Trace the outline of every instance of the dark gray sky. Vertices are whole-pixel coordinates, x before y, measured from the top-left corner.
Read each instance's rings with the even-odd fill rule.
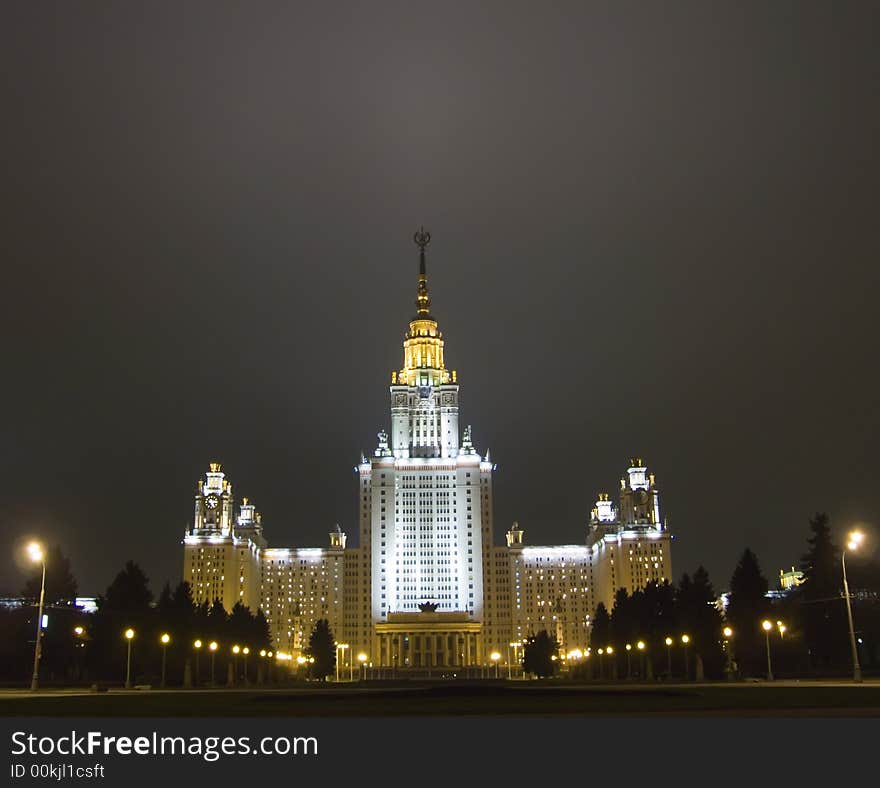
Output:
[[[20,587],[12,549],[26,533],[62,543],[86,594],[100,592],[128,557],[141,561],[156,587],[180,576],[182,531],[191,514],[193,486],[211,459],[222,460],[238,494],[256,500],[272,545],[323,545],[334,522],[356,532],[355,462],[389,420],[387,388],[415,297],[417,256],[410,237],[421,222],[433,232],[428,271],[435,312],[446,335],[448,364],[460,373],[464,422],[496,462],[496,540],[518,518],[530,543],[580,542],[597,491],[614,490],[630,456],[643,456],[656,473],[675,539],[674,574],[704,563],[723,588],[742,548],[752,546],[770,577],[802,554],[810,515],[827,509],[836,528],[880,522],[877,479],[878,111],[877,5],[873,3],[375,3],[371,4],[210,3],[154,4],[18,3],[6,7],[0,39],[2,186],[0,527],[7,550],[0,591]]]

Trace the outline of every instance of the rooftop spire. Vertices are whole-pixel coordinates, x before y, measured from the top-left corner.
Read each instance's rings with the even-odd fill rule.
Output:
[[[431,302],[428,290],[426,273],[425,252],[426,247],[430,244],[431,236],[422,226],[414,235],[413,239],[420,251],[420,259],[418,289],[416,304],[418,317],[425,317],[430,319],[430,310]]]

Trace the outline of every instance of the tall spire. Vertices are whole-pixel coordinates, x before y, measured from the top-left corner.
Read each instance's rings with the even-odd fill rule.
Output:
[[[428,291],[426,272],[425,251],[426,247],[430,244],[431,236],[422,226],[414,235],[413,239],[420,251],[420,257],[418,290],[416,303],[417,307],[417,317],[431,319],[430,312],[431,301]]]

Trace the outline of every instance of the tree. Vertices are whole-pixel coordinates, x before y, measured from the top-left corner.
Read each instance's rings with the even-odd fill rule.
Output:
[[[60,546],[56,545],[47,550],[45,564],[46,570],[45,593],[45,604],[64,604],[73,605],[77,594],[77,582],[72,573],[69,560],[62,552]],[[42,568],[41,564],[36,564],[22,591],[22,596],[35,600],[39,599],[42,581]]]
[[[691,647],[696,659],[710,675],[721,676],[724,662],[721,641],[722,617],[716,605],[716,596],[707,571],[703,566],[699,566],[692,576],[684,575],[680,584],[677,597],[677,610],[681,632],[689,635],[691,639]],[[694,670],[699,675],[700,669]]]
[[[604,603],[600,602],[597,606],[594,614],[590,634],[590,642],[593,652],[597,649],[606,647],[611,641],[611,624],[610,617]]]
[[[148,578],[138,564],[129,560],[108,587],[103,598],[103,607],[108,610],[138,615],[148,610],[153,597],[152,593],[149,589]]]
[[[558,665],[559,644],[556,637],[551,635],[546,630],[542,630],[532,635],[525,640],[523,652],[523,669],[525,673],[530,673],[542,678],[553,676]]]
[[[841,594],[842,577],[839,550],[832,540],[827,513],[817,513],[809,522],[811,535],[808,539],[808,550],[801,560],[801,568],[804,574],[804,581],[796,593],[802,605],[800,611],[805,640],[813,667],[828,667],[835,663],[840,664],[848,658],[847,645],[847,624],[845,614],[845,601]]]
[[[766,594],[769,585],[761,571],[757,556],[747,547],[741,557],[730,580],[730,592],[726,615],[727,620],[734,631],[736,650],[740,669],[748,675],[756,675],[762,673],[764,669],[763,655],[764,639],[761,623],[769,614],[770,606]]]
[[[309,638],[308,654],[315,661],[310,664],[310,672],[312,677],[325,681],[327,676],[335,672],[336,666],[336,642],[327,619],[320,619],[315,624]]]

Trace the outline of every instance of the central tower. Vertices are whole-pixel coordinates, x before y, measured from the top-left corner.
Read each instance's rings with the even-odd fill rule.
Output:
[[[489,566],[492,541],[492,463],[478,454],[472,443],[470,427],[459,433],[459,389],[456,372],[446,370],[444,339],[431,309],[425,256],[432,237],[422,228],[413,237],[419,251],[419,268],[415,314],[403,339],[403,366],[390,374],[391,436],[381,429],[376,450],[358,466],[361,502],[360,539],[362,582],[369,582],[371,652],[386,665],[421,667],[442,664],[476,664],[482,650],[481,623],[484,617],[484,599],[491,593],[484,583],[484,563]],[[421,626],[411,640],[399,627]],[[448,644],[464,639],[463,651]]]
[[[413,237],[419,249],[419,274],[415,316],[410,322],[404,341],[403,367],[392,374],[390,391],[392,420],[391,449],[395,458],[435,457],[452,458],[458,455],[459,443],[457,373],[445,370],[444,341],[437,322],[430,312],[431,301],[427,281],[425,251],[431,240],[431,235],[422,228]]]

